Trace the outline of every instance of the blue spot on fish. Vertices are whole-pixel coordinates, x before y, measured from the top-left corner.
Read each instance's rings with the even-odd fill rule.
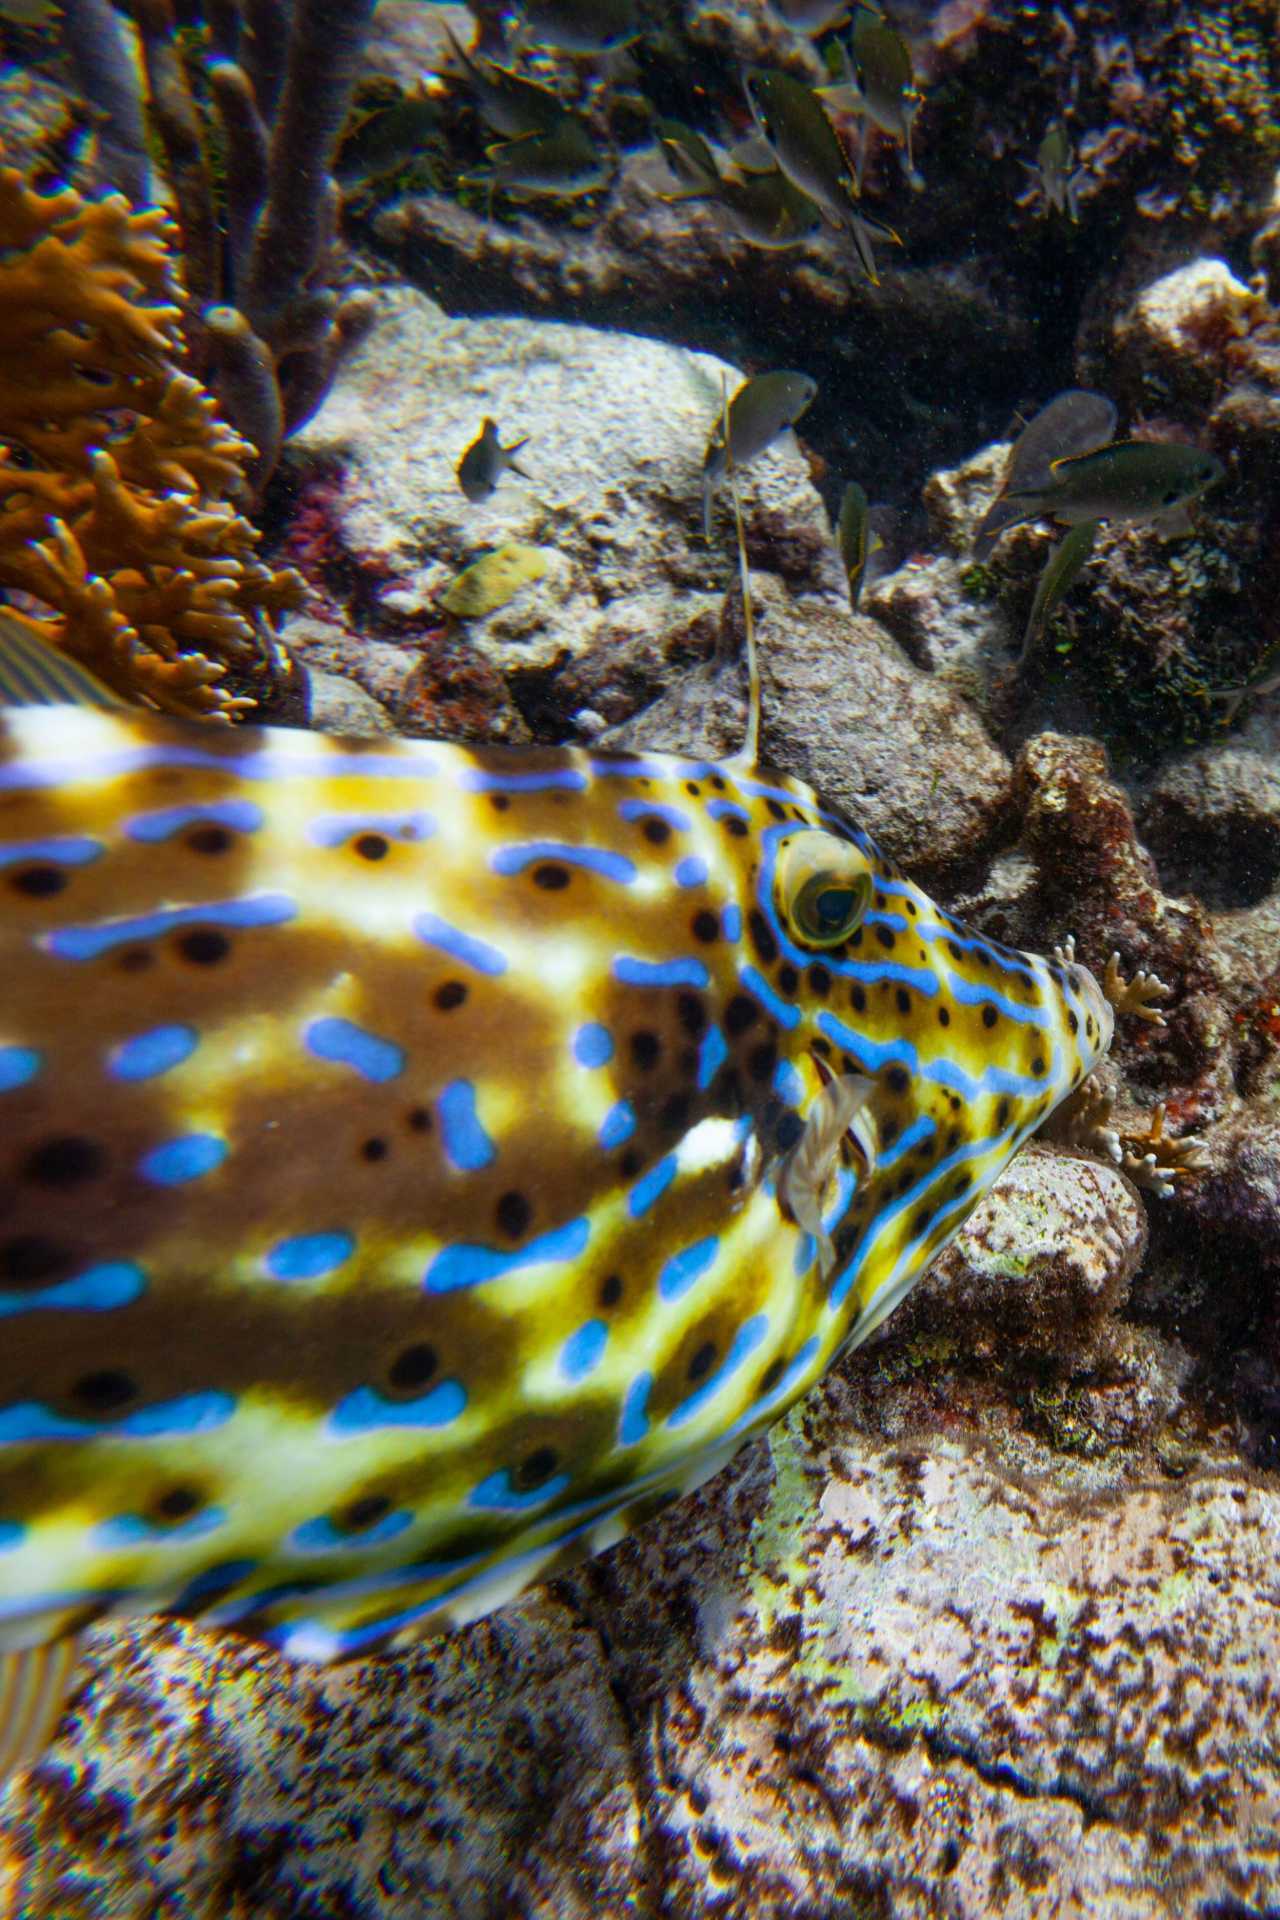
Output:
[[[740,940],[742,932],[742,916],[740,907],[735,903],[730,903],[723,909],[722,918],[723,935],[726,941],[734,944]]]
[[[680,1297],[714,1264],[719,1248],[718,1236],[711,1235],[681,1250],[666,1261],[659,1274],[659,1292],[662,1298],[669,1301]]]
[[[560,1368],[569,1380],[577,1381],[589,1375],[598,1365],[603,1356],[609,1335],[608,1323],[595,1319],[582,1324],[565,1342],[560,1353]]]
[[[651,1209],[671,1185],[677,1173],[677,1162],[674,1155],[667,1155],[646,1172],[631,1189],[628,1200],[628,1208],[633,1218],[640,1218]]]
[[[231,799],[224,801],[177,806],[136,816],[125,823],[124,832],[131,839],[145,843],[162,843],[189,827],[204,824],[220,825],[237,832],[254,832],[263,825],[264,815],[260,805],[246,800]]]
[[[728,1056],[727,1043],[719,1026],[711,1026],[703,1037],[699,1047],[697,1074],[697,1086],[700,1091],[706,1091]]]
[[[635,1112],[630,1102],[622,1099],[610,1109],[601,1125],[598,1137],[599,1146],[607,1152],[625,1143],[633,1134],[637,1125]]]
[[[677,884],[683,888],[695,888],[703,886],[707,881],[709,874],[708,864],[702,857],[689,855],[681,858],[677,863],[673,871]]]
[[[403,1071],[406,1061],[404,1050],[395,1043],[372,1033],[343,1018],[325,1017],[310,1022],[304,1035],[307,1048],[318,1058],[351,1067],[372,1083],[382,1083],[395,1078]]]
[[[621,818],[629,823],[657,817],[677,831],[687,831],[691,826],[690,816],[674,806],[636,798],[628,798],[619,803],[618,811]]]
[[[769,1324],[767,1314],[757,1314],[742,1324],[737,1331],[721,1366],[671,1412],[665,1424],[670,1428],[676,1428],[692,1417],[703,1404],[715,1394],[744,1363],[766,1337]]]
[[[612,974],[622,984],[646,987],[683,987],[704,988],[709,984],[710,974],[705,964],[696,958],[686,957],[668,961],[650,961],[629,956],[620,956],[613,961]]]
[[[0,1092],[10,1091],[27,1084],[38,1075],[42,1062],[42,1056],[35,1050],[18,1046],[1,1046],[0,1051]]]
[[[109,1057],[109,1069],[116,1078],[128,1081],[145,1080],[166,1072],[188,1059],[199,1045],[199,1036],[193,1028],[183,1025],[169,1025],[156,1028],[132,1037],[115,1048]]]
[[[309,1280],[324,1277],[340,1269],[354,1253],[356,1243],[353,1235],[340,1231],[326,1231],[288,1238],[276,1244],[265,1256],[264,1267],[272,1278],[284,1281]]]
[[[438,1098],[444,1149],[451,1163],[461,1171],[477,1171],[491,1164],[495,1157],[494,1145],[477,1117],[474,1084],[465,1080],[458,1080],[446,1087]]]
[[[625,1395],[618,1430],[619,1445],[628,1446],[636,1443],[644,1437],[649,1429],[648,1400],[653,1384],[654,1374],[646,1371],[638,1376],[631,1384]]]
[[[744,965],[740,971],[741,981],[761,1002],[774,1019],[785,1029],[793,1030],[800,1021],[800,1009],[780,996],[753,965]]]
[[[422,812],[386,813],[363,812],[357,813],[321,815],[310,824],[306,835],[313,844],[327,848],[343,845],[360,833],[375,833],[404,843],[420,843],[434,836],[438,829],[434,817]]]
[[[628,884],[635,879],[636,870],[633,862],[618,852],[550,841],[538,841],[500,847],[492,856],[490,866],[495,873],[504,877],[518,874],[534,863],[552,861],[585,869],[622,884]]]
[[[466,1390],[458,1380],[442,1380],[417,1400],[400,1402],[389,1400],[370,1386],[361,1387],[347,1396],[334,1408],[329,1420],[329,1428],[334,1434],[344,1435],[402,1426],[417,1428],[438,1428],[449,1424],[459,1417],[467,1404]]]
[[[214,1390],[186,1395],[178,1399],[137,1410],[120,1420],[108,1424],[67,1419],[41,1403],[28,1401],[0,1408],[0,1445],[52,1440],[93,1438],[105,1435],[150,1438],[208,1432],[226,1423],[234,1414],[235,1402],[231,1396]]]
[[[479,1243],[459,1243],[442,1249],[429,1264],[424,1277],[425,1291],[439,1293],[485,1283],[521,1268],[544,1263],[560,1263],[576,1259],[586,1248],[590,1235],[590,1223],[585,1217],[579,1217],[528,1242],[524,1247],[511,1251],[499,1250]]]
[[[778,1063],[774,1076],[774,1089],[789,1106],[799,1106],[804,1099],[804,1087],[802,1079],[793,1062],[783,1058]]]
[[[75,1277],[35,1293],[28,1291],[0,1292],[0,1319],[38,1311],[108,1311],[131,1304],[144,1293],[147,1282],[143,1270],[132,1262],[113,1262],[93,1266]]]
[[[670,767],[658,761],[623,757],[616,758],[593,757],[589,763],[591,774],[601,778],[655,778],[665,780],[670,777]]]
[[[574,769],[565,768],[521,773],[513,771],[498,772],[469,768],[462,773],[461,784],[466,790],[479,793],[499,791],[518,792],[534,792],[552,790],[583,791],[588,783],[585,774]]]
[[[414,1516],[411,1512],[402,1509],[387,1514],[373,1525],[354,1530],[335,1526],[330,1516],[318,1516],[300,1524],[289,1537],[286,1545],[299,1552],[316,1553],[346,1549],[363,1550],[369,1546],[382,1544],[400,1536],[412,1525]]]
[[[588,1022],[578,1028],[573,1039],[573,1055],[578,1064],[586,1068],[592,1069],[604,1066],[613,1058],[615,1048],[612,1036],[607,1028],[598,1022]]]
[[[41,862],[59,865],[76,866],[88,864],[100,857],[106,849],[100,841],[82,836],[67,836],[29,841],[0,843],[0,869],[25,862]]]
[[[41,944],[51,953],[77,961],[94,959],[120,945],[156,938],[186,927],[205,926],[250,929],[282,924],[297,916],[297,903],[285,895],[264,894],[233,901],[166,909],[147,915],[57,930],[43,937]]]
[[[468,1497],[468,1505],[482,1509],[520,1511],[544,1504],[565,1490],[569,1484],[569,1476],[562,1474],[548,1479],[534,1488],[520,1491],[515,1488],[508,1470],[502,1470],[491,1475],[476,1486]]]
[[[226,1159],[229,1149],[226,1141],[216,1136],[205,1134],[192,1134],[163,1143],[146,1154],[139,1164],[139,1170],[145,1178],[159,1185],[179,1185],[202,1177],[215,1170]]]
[[[105,1549],[121,1548],[144,1543],[182,1543],[210,1534],[226,1524],[227,1518],[226,1509],[211,1505],[177,1525],[167,1525],[137,1513],[120,1514],[103,1522],[93,1531],[94,1544]]]
[[[480,972],[494,977],[507,971],[508,959],[499,950],[451,925],[432,913],[422,912],[413,921],[414,932],[427,945],[438,949]]]
[[[724,798],[711,798],[706,803],[708,814],[714,819],[734,818],[749,822],[751,816],[749,811],[736,803]]]

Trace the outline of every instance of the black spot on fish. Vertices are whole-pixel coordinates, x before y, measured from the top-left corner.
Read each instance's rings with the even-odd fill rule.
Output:
[[[692,1103],[691,1095],[683,1090],[670,1095],[659,1112],[658,1121],[660,1128],[667,1133],[682,1132],[687,1124]]]
[[[116,964],[120,972],[133,973],[144,971],[152,966],[154,957],[150,949],[143,947],[129,947],[121,951],[117,957]]]
[[[772,1360],[761,1376],[758,1391],[763,1395],[768,1393],[775,1387],[782,1376],[785,1369],[785,1362],[783,1358],[779,1357]]]
[[[75,1382],[71,1390],[74,1398],[97,1415],[119,1410],[137,1396],[137,1386],[130,1374],[114,1369],[99,1369],[82,1376]]]
[[[881,1146],[890,1146],[897,1137],[900,1130],[898,1123],[895,1119],[889,1118],[880,1125],[878,1130]]]
[[[532,877],[534,884],[545,890],[556,891],[566,889],[570,882],[570,873],[565,866],[557,862],[541,862],[532,869]]]
[[[910,991],[900,986],[896,991],[895,999],[898,1011],[904,1015],[909,1013],[911,1009],[911,1000]]]
[[[353,849],[358,856],[367,861],[374,862],[383,860],[389,851],[389,843],[383,835],[371,832],[359,835],[353,843]]]
[[[664,844],[670,839],[672,830],[670,824],[659,816],[653,816],[644,820],[642,830],[645,839],[655,846]]]
[[[963,962],[964,955],[963,950],[955,940],[948,940],[946,943],[948,951],[954,961],[958,964]],[[952,924],[948,922],[945,924]]]
[[[702,1001],[694,992],[681,992],[677,1000],[677,1011],[681,1026],[687,1034],[695,1038],[701,1035],[707,1024],[707,1013]]]
[[[778,974],[778,987],[783,994],[789,997],[794,996],[798,989],[799,983],[799,976],[797,970],[789,963],[784,963]]]
[[[916,917],[918,913],[918,908],[915,902],[908,897],[905,902],[905,909],[909,917]]]
[[[772,818],[777,821],[783,821],[786,817],[786,808],[774,798],[766,798],[766,807]]]
[[[435,1006],[442,1011],[450,1011],[462,1005],[468,997],[468,988],[466,984],[457,980],[444,981],[437,989],[433,997]]]
[[[783,1113],[777,1124],[775,1135],[779,1149],[784,1152],[795,1146],[805,1133],[805,1121],[799,1113],[792,1111]]]
[[[337,1519],[337,1525],[340,1530],[357,1533],[374,1525],[391,1511],[391,1501],[384,1495],[365,1495],[354,1500]]]
[[[695,938],[704,943],[711,943],[719,939],[720,925],[717,915],[704,908],[694,915],[691,925]]]
[[[828,969],[820,963],[815,963],[809,967],[807,975],[808,984],[812,992],[819,998],[825,998],[830,990],[831,984],[831,975]]]
[[[203,1503],[198,1491],[188,1486],[180,1485],[168,1490],[155,1501],[154,1511],[159,1518],[166,1521],[177,1522],[188,1518],[196,1513]]]
[[[699,1380],[708,1373],[714,1360],[716,1350],[714,1342],[707,1341],[700,1346],[691,1358],[688,1369],[688,1378],[692,1381]]]
[[[1078,1017],[1073,1010],[1068,1010],[1068,1022],[1069,1030],[1073,1035],[1077,1033],[1079,1024]]]
[[[533,1216],[533,1207],[527,1196],[517,1190],[509,1190],[500,1196],[495,1207],[495,1217],[499,1230],[513,1240],[521,1238],[527,1231]]]
[[[886,1084],[892,1092],[901,1095],[908,1091],[910,1083],[910,1078],[906,1069],[900,1065],[894,1065],[889,1068],[885,1076]]]
[[[366,1162],[376,1163],[386,1158],[389,1149],[387,1141],[379,1137],[370,1137],[363,1142],[360,1149],[361,1156]]]
[[[934,1217],[932,1211],[927,1207],[917,1212],[913,1217],[910,1224],[910,1233],[913,1238],[921,1236],[928,1232]]]
[[[731,999],[726,1007],[723,1024],[727,1035],[734,1037],[746,1031],[759,1018],[759,1009],[755,1001],[746,995],[738,994]]]
[[[848,949],[853,950],[859,949],[863,945],[864,928],[860,925],[853,932],[845,944]]]
[[[748,1056],[746,1064],[749,1075],[754,1079],[760,1082],[770,1079],[777,1064],[778,1052],[776,1041],[771,1038],[755,1047]]]
[[[617,1274],[611,1274],[604,1281],[601,1287],[599,1296],[601,1307],[606,1308],[613,1308],[621,1299],[623,1291],[623,1282],[621,1276]]]
[[[433,1124],[431,1113],[427,1108],[419,1106],[410,1110],[407,1116],[407,1124],[412,1131],[423,1133],[429,1132]]]
[[[33,898],[45,898],[61,893],[68,884],[68,876],[60,867],[42,864],[20,868],[11,875],[10,884],[14,890]]]
[[[1002,1130],[1007,1124],[1010,1114],[1010,1104],[1007,1098],[1002,1098],[998,1105],[996,1112],[996,1122],[997,1130]]]
[[[190,850],[203,855],[217,855],[228,851],[233,843],[233,835],[226,827],[213,823],[194,828],[187,837],[186,844]]]
[[[996,1027],[998,1019],[997,1009],[989,1003],[983,1006],[981,1015],[983,1026],[989,1029]]]
[[[850,1003],[856,1012],[863,1013],[866,1008],[866,996],[865,991],[861,983],[855,982],[850,988]]]
[[[892,950],[896,943],[896,937],[893,929],[879,924],[876,928],[876,937],[880,944],[887,950]]]
[[[13,1287],[38,1286],[64,1276],[75,1261],[73,1251],[41,1235],[23,1235],[0,1244],[0,1280]]]
[[[696,781],[686,781],[686,790],[691,796],[698,797],[701,793],[701,787]]]
[[[718,792],[724,792],[726,787],[726,783],[722,776],[714,775],[710,779],[710,784],[713,789]]]
[[[490,804],[496,812],[505,812],[510,808],[511,800],[507,794],[501,792],[490,795]]]
[[[393,1390],[406,1393],[417,1393],[431,1381],[438,1367],[438,1357],[434,1348],[425,1343],[418,1343],[405,1348],[389,1366],[387,1378]]]
[[[641,1029],[631,1035],[629,1044],[633,1063],[642,1070],[648,1071],[654,1068],[658,1062],[661,1052],[661,1040],[656,1033],[648,1029]]]
[[[643,1157],[639,1150],[633,1147],[627,1149],[622,1155],[619,1162],[619,1171],[623,1178],[632,1179],[640,1170],[643,1164]]]
[[[758,907],[752,909],[749,916],[749,927],[756,950],[762,962],[767,966],[772,965],[778,957],[778,945],[773,933],[762,911]]]
[[[551,1447],[545,1446],[537,1449],[520,1462],[510,1475],[512,1485],[518,1492],[530,1491],[542,1484],[552,1476],[558,1464],[558,1456]]]
[[[103,1149],[95,1142],[81,1136],[58,1136],[47,1141],[28,1156],[24,1169],[27,1178],[40,1185],[58,1188],[73,1187],[98,1176],[104,1169],[106,1161]]]
[[[177,943],[179,952],[189,963],[202,966],[218,964],[226,958],[231,950],[230,942],[224,934],[214,929],[197,929],[182,936]]]
[[[1032,1060],[1030,1064],[1030,1070],[1032,1075],[1037,1077],[1043,1075],[1046,1070],[1046,1062],[1042,1056],[1037,1055]]]
[[[746,837],[749,831],[748,822],[736,815],[726,815],[722,819],[720,824],[727,833],[735,837]]]
[[[951,1015],[949,1009],[944,1005],[937,1008],[937,1017],[939,1025],[945,1028],[950,1025]]]

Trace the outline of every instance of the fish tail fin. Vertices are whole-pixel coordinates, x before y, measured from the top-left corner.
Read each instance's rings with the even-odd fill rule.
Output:
[[[79,1649],[77,1637],[65,1637],[41,1646],[0,1655],[0,1793],[11,1775],[36,1763],[47,1746],[60,1719]]]

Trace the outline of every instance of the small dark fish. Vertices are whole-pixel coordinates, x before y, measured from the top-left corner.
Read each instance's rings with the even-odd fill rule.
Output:
[[[350,122],[337,149],[333,176],[345,187],[381,177],[420,157],[427,139],[439,126],[439,111],[424,93],[411,93],[374,108]]]
[[[515,72],[465,50],[446,22],[444,30],[475,98],[477,109],[487,124],[497,132],[511,139],[552,132],[566,117],[567,111],[554,91]]]
[[[1110,442],[1117,420],[1116,408],[1106,396],[1086,390],[1065,390],[1057,395],[1027,423],[1011,449],[1000,491],[976,531],[973,548],[975,559],[984,564],[1003,531],[1029,517],[1010,497],[1049,485],[1054,462],[1093,452]]]
[[[641,30],[633,0],[524,0],[520,13],[520,22],[515,38],[516,44],[549,44],[569,53],[600,54],[622,47],[637,39]]]
[[[817,203],[826,217],[851,237],[860,263],[873,285],[880,284],[870,240],[874,234],[900,245],[899,235],[859,206],[857,185],[844,150],[818,94],[788,74],[774,69],[752,68],[743,80],[756,127],[772,150],[781,170],[801,192]]]
[[[766,250],[781,250],[796,245],[815,231],[821,222],[821,211],[813,200],[794,185],[768,155],[769,166],[763,171],[731,164],[722,172],[707,142],[700,135],[676,122],[658,122],[659,139],[668,164],[682,185],[678,192],[662,196],[666,201],[711,200],[722,206],[734,230],[748,243]]]
[[[518,465],[514,457],[529,442],[526,436],[506,448],[500,444],[498,427],[494,419],[485,417],[480,434],[465,451],[457,467],[457,477],[461,490],[472,504],[482,504],[491,497],[505,473],[513,472],[527,479],[531,477]]]
[[[613,171],[610,162],[600,154],[583,119],[567,114],[551,132],[492,145],[485,150],[493,171],[487,176],[460,176],[461,185],[487,185],[491,195],[500,190],[518,198],[545,195],[567,198],[581,197],[608,185]]]
[[[1020,662],[1026,661],[1035,641],[1054,607],[1060,602],[1083,568],[1091,554],[1098,530],[1098,521],[1083,521],[1073,526],[1049,556],[1039,578],[1023,639]]]
[[[1050,209],[1064,215],[1074,224],[1079,220],[1078,194],[1081,186],[1088,176],[1087,168],[1073,169],[1073,151],[1070,137],[1064,123],[1058,118],[1050,123],[1038,149],[1036,161],[1021,163],[1034,179]]]
[[[778,371],[755,376],[738,389],[728,407],[728,451],[726,455],[723,423],[719,415],[703,460],[703,506],[705,538],[711,539],[711,504],[715,487],[725,473],[730,457],[736,470],[757,457],[801,417],[817,393],[817,382],[803,373]]]
[[[885,547],[883,539],[873,526],[867,495],[860,485],[851,481],[844,489],[837,526],[837,547],[846,574],[852,610],[857,612],[868,564],[873,554]]]
[[[1162,525],[1167,533],[1190,530],[1184,508],[1223,477],[1224,467],[1215,455],[1180,443],[1132,441],[1113,444],[1091,454],[1054,461],[1047,484],[1008,496],[1022,520],[1047,516],[1074,527],[1090,521],[1116,520],[1147,521]]]

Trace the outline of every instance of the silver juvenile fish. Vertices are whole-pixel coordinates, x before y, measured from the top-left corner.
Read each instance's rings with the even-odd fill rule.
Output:
[[[461,490],[472,504],[481,504],[491,497],[505,473],[512,472],[526,479],[531,478],[513,457],[529,443],[527,436],[504,448],[500,443],[498,427],[493,418],[485,417],[480,435],[468,446],[457,467],[457,477]]]
[[[901,245],[898,235],[859,204],[857,184],[844,149],[817,92],[785,72],[754,67],[746,73],[744,84],[756,127],[775,155],[778,165],[795,186],[817,203],[831,223],[849,235],[862,268],[873,285],[880,284],[871,242],[874,235]]]

